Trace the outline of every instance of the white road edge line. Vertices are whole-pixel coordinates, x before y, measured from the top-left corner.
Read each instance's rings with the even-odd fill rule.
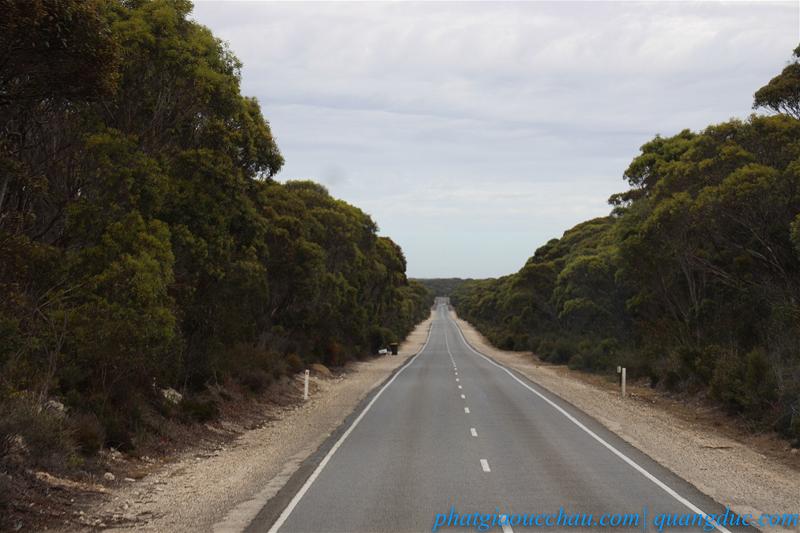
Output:
[[[407,367],[411,365],[426,348],[430,340],[433,329],[433,321],[428,332],[427,338],[424,344],[417,353],[412,356],[391,378],[375,395],[350,426],[340,437],[295,495],[273,525],[269,528],[268,533],[276,533],[283,525],[294,509],[335,453],[383,393]]]
[[[503,533],[513,533],[513,530],[511,526],[507,523],[502,523],[501,526]],[[501,521],[508,520],[508,515],[503,514],[498,516]]]
[[[480,459],[480,462],[483,472],[491,472],[488,462],[486,459]]]
[[[465,414],[470,414],[470,409],[468,407],[464,407],[464,410]]]
[[[455,325],[464,343],[471,351],[505,372],[524,387],[535,394],[590,436],[663,490],[690,510],[708,519],[708,515],[703,511],[652,474],[606,441],[587,427],[564,409],[548,398],[518,378],[507,368],[474,349],[466,339],[460,327],[455,321],[451,320]],[[728,529],[713,521],[714,527],[722,533],[731,533]]]
[[[473,437],[478,437],[477,432],[475,428],[470,428],[470,432]]]

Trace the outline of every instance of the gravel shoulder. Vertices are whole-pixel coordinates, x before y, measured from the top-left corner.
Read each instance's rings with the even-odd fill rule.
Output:
[[[562,367],[541,363],[531,352],[510,352],[496,349],[470,324],[451,312],[468,341],[478,350],[502,364],[519,372],[537,384],[566,400],[594,418],[628,442],[720,503],[739,513],[800,513],[800,469],[796,468],[797,451],[785,451],[786,457],[770,457],[759,451],[761,442],[734,438],[723,428],[728,421],[716,414],[715,423],[709,423],[713,414],[699,412],[694,408],[673,409],[668,398],[659,398],[654,391],[632,385],[632,397],[622,399],[614,386],[595,376],[591,376]],[[777,446],[774,440],[764,445],[773,448]],[[788,531],[776,528],[768,531]],[[789,531],[800,531],[798,527]]]
[[[123,530],[184,532],[240,530],[257,512],[264,500],[276,493],[306,458],[313,453],[346,418],[366,395],[420,349],[425,342],[431,325],[432,317],[417,326],[400,347],[399,356],[386,356],[349,365],[342,376],[312,375],[311,397],[307,402],[297,405],[281,407],[264,415],[270,420],[261,427],[244,432],[232,441],[214,450],[188,449],[173,461],[156,468],[140,480],[131,479],[110,491],[107,497],[87,511],[87,522],[107,531]]]

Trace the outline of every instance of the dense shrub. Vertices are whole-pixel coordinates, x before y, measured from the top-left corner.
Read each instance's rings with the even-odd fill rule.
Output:
[[[631,189],[611,197],[612,215],[583,222],[540,247],[517,273],[495,279],[465,281],[455,287],[452,300],[460,314],[475,325],[499,346],[519,348],[518,338],[528,334],[532,348],[545,360],[591,371],[610,372],[619,364],[630,368],[632,377],[645,377],[661,388],[710,396],[731,411],[745,417],[757,427],[775,429],[799,439],[800,373],[800,229],[800,107],[797,71],[800,67],[800,46],[789,66],[756,94],[756,103],[778,114],[725,122],[696,133],[686,130],[671,137],[658,136],[645,144],[623,174]]]
[[[0,439],[7,454],[14,451],[24,456],[26,463],[33,466],[58,470],[63,468],[75,452],[72,436],[72,431],[65,416],[43,408],[31,399],[21,398],[0,403]]]
[[[216,418],[219,413],[219,405],[218,400],[207,394],[201,395],[185,396],[179,404],[181,417],[184,422],[198,422],[202,423],[210,421]]]
[[[303,361],[296,353],[290,353],[286,358],[286,362],[289,369],[292,373],[297,373],[302,371],[306,367]]]
[[[83,455],[92,455],[101,449],[104,445],[106,441],[106,434],[103,426],[95,414],[90,413],[78,413],[74,414],[69,417],[70,424],[73,430],[74,441]]]
[[[432,299],[424,287],[407,279],[404,253],[362,210],[332,197],[324,187],[310,181],[276,182],[283,159],[258,102],[240,94],[240,63],[224,43],[191,19],[189,0],[135,2],[66,0],[57,2],[6,2],[0,37],[8,54],[0,64],[0,295],[0,392],[63,397],[75,412],[94,413],[102,428],[89,418],[77,419],[81,449],[95,449],[101,436],[107,444],[130,450],[143,428],[142,410],[163,403],[158,390],[171,386],[189,395],[180,411],[187,420],[207,420],[216,414],[214,403],[201,398],[205,390],[234,379],[256,392],[299,365],[288,354],[339,365],[369,352],[371,330],[400,339],[429,312]],[[58,434],[55,428],[40,427],[41,436]]]

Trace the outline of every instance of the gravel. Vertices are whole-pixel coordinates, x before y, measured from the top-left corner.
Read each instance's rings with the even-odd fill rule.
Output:
[[[127,529],[183,532],[206,531],[224,532],[240,530],[283,485],[300,465],[344,420],[364,397],[424,344],[430,324],[430,318],[417,327],[401,347],[399,356],[389,356],[353,364],[343,376],[330,378],[312,375],[314,395],[303,405],[280,408],[276,419],[259,428],[244,432],[233,442],[213,451],[194,449],[143,478],[114,488],[111,497],[90,512],[94,527],[108,524],[106,531]],[[717,430],[682,418],[660,406],[629,398],[623,400],[614,391],[565,374],[565,368],[541,363],[529,353],[507,352],[494,348],[472,326],[454,315],[467,339],[479,350],[575,405],[645,453],[719,502],[741,513],[800,512],[800,472]]]
[[[343,376],[329,378],[312,374],[314,395],[302,405],[285,407],[268,415],[278,417],[262,427],[244,432],[236,440],[215,450],[189,449],[175,461],[164,465],[142,479],[116,487],[110,497],[87,514],[95,518],[94,526],[107,525],[106,531],[131,529],[146,531],[192,532],[203,531],[235,531],[247,524],[269,497],[277,492],[306,458],[338,427],[368,393],[382,382],[398,367],[419,350],[425,342],[432,317],[416,327],[399,349],[399,356],[387,356],[350,365]]]
[[[594,418],[628,442],[723,505],[729,505],[732,510],[739,513],[751,513],[755,516],[764,513],[800,513],[800,472],[780,461],[766,456],[750,446],[730,438],[714,428],[683,419],[659,406],[629,398],[623,400],[617,392],[565,375],[564,367],[543,364],[528,352],[510,352],[496,349],[476,330],[453,312],[452,316],[458,323],[467,339],[476,349],[524,375],[532,381],[571,403]],[[774,528],[768,531],[800,531],[800,527],[789,530]]]

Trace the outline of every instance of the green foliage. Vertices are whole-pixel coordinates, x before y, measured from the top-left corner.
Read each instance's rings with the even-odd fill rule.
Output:
[[[403,251],[387,237],[378,236],[376,223],[360,209],[332,197],[324,187],[308,181],[279,184],[273,178],[284,162],[257,101],[240,95],[239,62],[223,42],[189,18],[192,6],[187,0],[155,0],[146,2],[62,1],[0,2],[0,47],[6,59],[0,66],[0,267],[0,400],[24,390],[38,406],[51,396],[61,397],[75,415],[73,437],[86,453],[97,449],[100,441],[125,448],[133,447],[149,406],[162,406],[159,389],[172,386],[186,393],[178,413],[185,421],[208,420],[217,414],[216,400],[205,391],[232,378],[258,393],[288,371],[297,371],[311,361],[339,364],[369,354],[376,330],[385,338],[400,339],[428,313],[432,298],[423,286],[406,278]]]
[[[696,133],[686,130],[672,137],[658,137],[645,144],[623,175],[632,188],[611,198],[613,215],[581,223],[538,249],[519,272],[494,280],[466,281],[452,296],[460,314],[475,324],[497,345],[514,349],[533,349],[545,360],[588,370],[609,372],[617,365],[627,365],[630,377],[646,377],[659,386],[678,391],[702,392],[706,390],[725,407],[754,421],[755,426],[777,429],[798,439],[800,403],[800,145],[800,113],[798,91],[798,49],[793,63],[756,94],[756,105],[767,107],[780,114],[725,122]]]
[[[773,111],[790,115],[796,118],[800,118],[800,45],[794,51],[793,60],[779,75],[775,77],[765,86],[758,90],[755,94],[753,108],[765,107]]]
[[[435,296],[449,296],[455,293],[458,287],[468,280],[457,278],[430,278],[426,279],[419,279],[415,280],[423,285]]]
[[[61,469],[75,451],[68,422],[63,415],[44,409],[30,398],[20,396],[0,403],[0,444],[6,453],[14,452],[25,456],[29,465],[42,468]],[[0,460],[4,456],[0,452]]]
[[[100,421],[94,413],[78,413],[70,416],[70,420],[73,431],[74,440],[83,455],[92,455],[101,449],[106,441],[106,436],[104,428]]]
[[[756,349],[746,354],[729,353],[718,359],[710,389],[713,396],[734,412],[747,414],[753,417],[760,417],[768,415],[773,404],[777,399],[777,386],[766,352],[762,349]]]
[[[209,421],[217,417],[219,412],[219,407],[218,400],[207,394],[200,394],[202,395],[187,396],[183,398],[179,405],[181,418],[186,422],[199,422],[201,423]]]
[[[305,366],[301,358],[295,353],[290,353],[286,358],[286,362],[289,369],[292,373],[297,373],[303,370]]]

